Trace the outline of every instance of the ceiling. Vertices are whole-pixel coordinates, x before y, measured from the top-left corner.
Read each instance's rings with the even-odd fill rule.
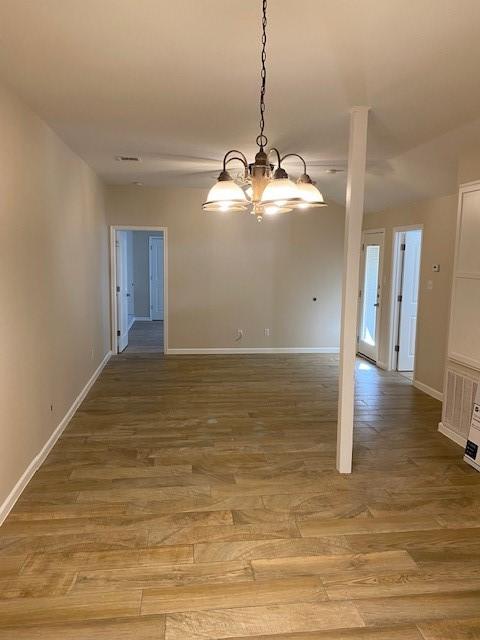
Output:
[[[253,157],[258,126],[258,110],[261,0],[0,0],[0,74],[108,183],[142,182],[146,185],[181,185],[209,187],[217,172],[225,150],[236,147]],[[460,152],[480,143],[480,85],[478,81],[480,1],[469,0],[269,0],[266,132],[270,143],[285,152],[301,152],[311,163],[309,172],[329,199],[344,202],[346,172],[328,174],[325,168],[346,168],[349,108],[354,105],[370,105],[366,210],[379,210],[408,201],[455,192],[457,161]],[[114,158],[121,154],[141,156],[140,163],[120,163]],[[291,165],[292,176],[299,172],[296,165]]]

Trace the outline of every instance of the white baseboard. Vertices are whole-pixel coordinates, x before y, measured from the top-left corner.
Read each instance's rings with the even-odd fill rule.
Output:
[[[465,448],[467,440],[466,438],[458,434],[448,427],[441,422],[440,422],[438,426],[438,431],[444,435],[457,444],[464,448]]]
[[[137,321],[152,321],[152,319],[149,315],[148,317],[135,316],[134,320]]]
[[[442,402],[443,402],[443,393],[419,381],[414,379],[412,385],[421,391]]]
[[[74,401],[68,411],[40,451],[31,462],[1,506],[0,507],[0,525],[1,525],[13,507],[28,483],[46,458],[66,427],[78,408],[97,379],[113,353],[109,351]]]
[[[169,348],[166,353],[169,355],[193,355],[202,354],[206,355],[213,354],[279,354],[281,353],[286,354],[290,353],[295,354],[320,353],[327,354],[339,354],[339,347],[323,347],[301,348],[251,348]]]
[[[383,370],[388,370],[388,365],[386,363],[379,361],[377,361],[376,366]]]

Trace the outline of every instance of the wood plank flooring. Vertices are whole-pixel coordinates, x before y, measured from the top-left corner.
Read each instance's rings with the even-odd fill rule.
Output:
[[[343,477],[335,472],[337,357],[324,355],[177,356],[132,353],[113,358],[0,530],[0,640],[394,640],[480,640],[480,475],[462,462],[462,450],[437,433],[441,404],[415,389],[405,377],[382,372],[364,362],[358,362],[354,473]]]

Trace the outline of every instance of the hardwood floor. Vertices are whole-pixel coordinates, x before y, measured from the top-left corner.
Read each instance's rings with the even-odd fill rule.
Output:
[[[129,331],[129,343],[123,354],[141,353],[163,353],[164,349],[164,321],[142,321],[136,320]]]
[[[0,640],[223,640],[475,640],[480,638],[480,475],[463,463],[461,449],[437,433],[441,404],[415,389],[405,377],[382,372],[359,361],[356,404],[355,469],[350,477],[335,472],[337,359],[327,355],[182,356],[165,358],[158,354],[126,355],[114,357],[0,530]]]

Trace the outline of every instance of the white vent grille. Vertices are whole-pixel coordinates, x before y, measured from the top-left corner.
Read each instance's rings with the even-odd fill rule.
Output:
[[[456,433],[464,437],[468,436],[474,401],[477,389],[478,383],[467,377],[463,376],[453,370],[448,370],[445,397],[442,420],[443,424],[447,426]]]

